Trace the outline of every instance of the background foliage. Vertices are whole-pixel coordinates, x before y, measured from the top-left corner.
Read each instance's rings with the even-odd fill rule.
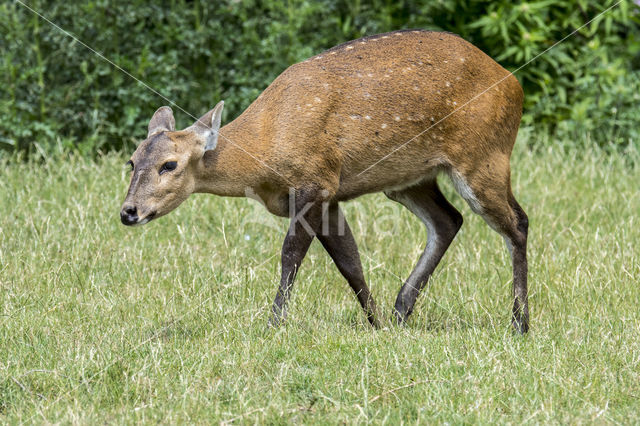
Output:
[[[284,68],[334,45],[366,35],[404,28],[422,28],[453,31],[475,44],[512,71],[517,69],[618,0],[458,1],[384,1],[228,0],[224,1],[172,0],[153,2],[138,0],[106,0],[53,2],[30,0],[28,4],[196,116],[203,113],[221,99],[226,100],[226,122],[239,114]],[[129,147],[145,135],[146,124],[156,107],[168,103],[14,1],[0,4],[0,147],[10,150],[49,151],[54,145],[73,148],[85,153]],[[525,123],[547,133],[605,145],[625,145],[638,140],[640,117],[635,107],[640,99],[640,7],[631,1],[624,0],[611,11],[516,73],[526,92]],[[177,114],[178,126],[188,125],[192,119],[185,114]]]

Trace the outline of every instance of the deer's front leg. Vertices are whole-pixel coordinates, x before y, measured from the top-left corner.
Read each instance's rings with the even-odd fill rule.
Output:
[[[322,200],[317,197],[315,192],[308,192],[296,191],[289,201],[294,208],[290,209],[291,222],[283,244],[281,256],[281,278],[279,288],[272,309],[272,314],[269,322],[270,326],[275,327],[282,323],[286,317],[286,307],[297,272],[312,241],[321,225],[322,217]]]

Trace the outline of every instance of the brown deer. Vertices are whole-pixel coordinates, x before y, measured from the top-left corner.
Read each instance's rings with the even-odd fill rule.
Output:
[[[381,192],[410,209],[425,225],[429,235],[423,254],[396,298],[394,318],[403,324],[412,312],[416,299],[463,223],[462,216],[444,197],[435,181],[439,174],[446,174],[474,212],[478,214],[505,239],[513,261],[513,325],[521,334],[528,331],[527,272],[526,253],[528,218],[512,194],[510,182],[510,157],[521,119],[523,92],[516,78],[480,50],[454,34],[411,29],[372,36],[345,43],[288,68],[235,120],[221,128],[222,102],[185,130],[176,130],[170,107],[160,107],[149,122],[148,135],[131,157],[132,174],[129,190],[121,210],[121,221],[127,225],[144,224],[173,210],[192,193],[209,193],[225,196],[258,196],[270,213],[292,219],[282,248],[280,283],[269,324],[276,325],[286,317],[286,305],[295,276],[314,237],[318,238],[356,294],[372,326],[380,326],[376,305],[365,280],[357,246],[338,204],[367,193]]]

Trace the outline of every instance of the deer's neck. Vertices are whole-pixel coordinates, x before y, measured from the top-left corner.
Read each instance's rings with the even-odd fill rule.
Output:
[[[195,192],[210,193],[223,196],[245,196],[247,189],[254,188],[259,185],[264,176],[264,167],[260,159],[263,149],[260,145],[261,133],[255,124],[248,123],[242,116],[220,129],[217,148],[206,153],[198,167]]]

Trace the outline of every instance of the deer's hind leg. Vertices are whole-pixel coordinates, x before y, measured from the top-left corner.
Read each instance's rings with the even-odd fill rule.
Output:
[[[403,285],[397,297],[395,304],[395,319],[400,323],[404,323],[412,312],[418,295],[432,274],[460,228],[463,221],[461,214],[447,201],[441,192],[435,178],[399,191],[386,191],[385,195],[391,199],[400,203],[421,219],[427,229],[428,237],[424,250],[414,269]]]
[[[529,328],[529,317],[527,279],[527,255],[528,217],[514,197],[511,190],[509,161],[508,157],[502,161],[494,161],[492,167],[467,173],[451,170],[450,175],[457,190],[470,206],[473,211],[483,217],[486,223],[503,237],[512,258],[513,280],[513,304],[512,324],[519,333],[526,333]]]

